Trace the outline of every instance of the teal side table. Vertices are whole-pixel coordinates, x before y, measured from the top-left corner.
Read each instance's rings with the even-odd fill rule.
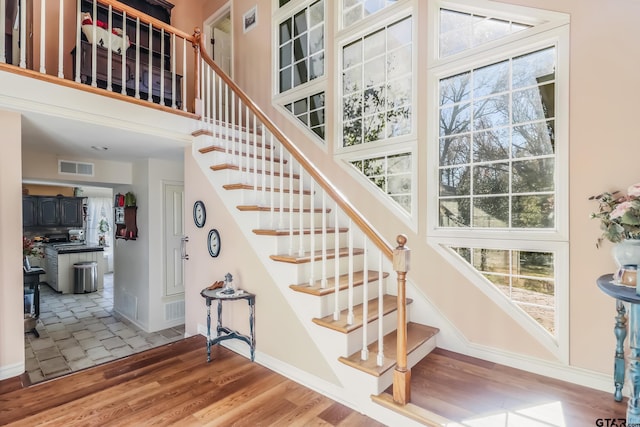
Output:
[[[629,315],[630,347],[629,376],[631,391],[627,409],[627,425],[640,423],[640,303],[640,295],[636,295],[636,288],[618,285],[613,282],[613,274],[602,275],[597,280],[597,285],[604,293],[616,299],[616,309],[617,313],[615,320],[614,333],[616,337],[616,346],[614,366],[614,398],[617,402],[622,400],[622,389],[624,385],[625,373],[624,344],[627,334],[627,318],[623,302],[629,303]]]

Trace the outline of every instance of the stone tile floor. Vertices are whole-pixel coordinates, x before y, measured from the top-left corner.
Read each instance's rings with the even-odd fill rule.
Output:
[[[113,274],[106,274],[104,278],[104,290],[85,294],[59,294],[46,285],[40,285],[40,315],[36,328],[40,335],[39,339],[32,333],[25,334],[25,359],[26,370],[32,383],[39,382],[136,353],[184,338],[184,325],[152,333],[147,333],[113,311]]]

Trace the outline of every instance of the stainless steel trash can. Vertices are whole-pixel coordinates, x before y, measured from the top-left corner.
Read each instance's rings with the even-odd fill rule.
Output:
[[[80,293],[93,292],[97,290],[97,262],[93,261],[87,261],[73,264],[74,272],[74,293]]]

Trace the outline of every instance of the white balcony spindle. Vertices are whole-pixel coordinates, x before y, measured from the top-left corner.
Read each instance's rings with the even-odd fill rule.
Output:
[[[47,23],[46,14],[46,0],[41,0],[40,21],[40,67],[39,69],[40,73],[46,74],[46,69],[45,65],[46,57],[45,59],[46,45],[46,21]]]
[[[165,33],[163,27],[160,32],[161,37],[160,45],[161,43],[160,50],[160,65],[159,63],[160,69],[160,105],[165,105],[164,98],[165,100],[165,80],[164,76],[165,72]]]
[[[27,25],[26,14],[26,0],[20,0],[20,40],[27,41],[26,29]],[[20,61],[19,66],[24,69],[26,66],[26,43],[22,43],[20,47]],[[80,11],[80,0],[78,0],[78,11]],[[78,71],[79,69],[79,60],[78,62]],[[79,72],[77,74],[79,77]],[[80,14],[80,12],[77,13]]]
[[[112,18],[112,7],[113,6],[109,5],[108,10],[108,29],[109,35],[107,43],[107,91],[113,91],[112,84],[112,35],[112,31],[113,27]]]
[[[123,49],[121,52],[121,94],[126,96],[127,92],[127,84],[128,76],[126,75],[127,63],[126,65],[127,59],[127,55],[126,53],[127,49]],[[127,18],[126,11],[122,11],[122,36],[123,40],[127,40]]]
[[[76,58],[75,63],[75,82],[79,83],[81,82],[80,75],[81,55],[80,51],[81,41],[81,25],[82,21],[81,8],[81,0],[77,0],[76,7],[76,40],[75,44],[76,48],[75,53]]]
[[[182,73],[183,71],[182,86],[182,94],[184,95],[182,101],[182,110],[186,112],[187,110],[186,96],[187,92],[187,82],[188,78],[187,71],[186,60],[187,54],[186,56],[187,48],[187,40],[183,38],[183,55],[182,53],[183,62]],[[175,78],[175,70],[174,72],[174,80]]]
[[[176,34],[171,34],[171,77],[172,99],[172,103],[171,107],[175,109],[177,108],[176,99],[176,65],[177,62],[176,57]],[[183,99],[182,103],[186,104]],[[184,93],[186,98],[186,92],[182,92]]]
[[[148,52],[147,77],[147,88],[148,94],[147,99],[149,102],[153,102],[153,80],[152,82],[153,70],[153,27],[152,23],[149,23],[149,29]]]
[[[59,9],[58,38],[59,42],[58,61],[58,78],[64,78],[64,0],[59,0]],[[1,1],[2,12],[4,12],[4,1]],[[3,27],[0,34],[5,34]],[[2,24],[4,24],[4,16],[2,16]],[[0,57],[4,59],[4,53]],[[3,48],[4,46],[0,47]]]
[[[321,272],[321,276],[320,287],[323,289],[327,287],[327,242],[328,238],[327,231],[326,199],[326,192],[322,189],[321,213],[322,229],[322,249]]]
[[[299,167],[299,190],[298,199],[299,201],[298,206],[299,210],[298,214],[299,220],[298,228],[300,229],[299,236],[299,246],[298,250],[299,256],[303,256],[305,251],[304,238],[302,227],[303,223],[304,207],[304,171],[302,168],[302,164]]]
[[[135,47],[136,45],[135,56],[135,72],[134,76],[135,82],[135,99],[141,99],[140,94],[140,44],[140,19],[136,18],[136,39]]]
[[[310,253],[310,264],[309,285],[312,286],[315,280],[315,268],[316,264],[315,259],[315,228],[313,219],[314,205],[314,200],[315,180],[310,178],[309,188],[310,186],[310,194],[311,192],[309,207],[310,207],[309,224]],[[301,229],[304,229],[304,223],[300,224]],[[302,215],[300,219],[304,219],[304,215]]]
[[[0,0],[0,33],[1,37],[0,50],[0,63],[7,63],[6,56],[5,48],[6,30],[6,25],[5,27],[6,19],[6,0]]]
[[[289,174],[289,193],[288,212],[289,234],[288,241],[289,239],[288,246],[289,244],[288,253],[289,255],[293,255],[294,235],[293,229],[294,213],[294,174],[295,170],[293,166],[294,163],[293,156],[290,152],[289,155],[289,168],[288,166]]]

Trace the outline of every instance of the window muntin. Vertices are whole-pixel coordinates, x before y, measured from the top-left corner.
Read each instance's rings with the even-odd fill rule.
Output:
[[[284,105],[286,109],[290,111],[300,121],[320,138],[324,141],[325,137],[325,92],[320,92],[313,95],[299,99]]]
[[[357,39],[342,48],[342,113],[343,147],[347,147],[391,138],[409,134],[412,128],[412,18],[408,17]]]
[[[450,56],[517,32],[531,27],[531,25],[516,22],[509,20],[470,13],[445,9],[440,9],[439,56],[442,58]]]
[[[411,153],[401,153],[401,154],[378,156],[350,162],[356,169],[362,173],[381,190],[409,214],[411,214],[412,192],[412,160]]]
[[[540,50],[440,79],[439,132],[439,226],[446,227],[551,229],[555,227],[556,190],[555,185],[555,89],[556,47],[549,47]]]
[[[478,248],[457,247],[451,247],[455,252],[475,269],[513,303],[524,311],[552,335],[556,336],[555,311],[556,313],[555,258],[554,252]]]
[[[324,75],[325,51],[324,30],[324,0],[318,0],[284,20],[280,22],[278,30],[278,77],[278,92],[282,93],[313,80]]]
[[[344,29],[362,20],[367,17],[376,13],[391,5],[395,4],[399,0],[343,0],[342,5],[342,25]]]

